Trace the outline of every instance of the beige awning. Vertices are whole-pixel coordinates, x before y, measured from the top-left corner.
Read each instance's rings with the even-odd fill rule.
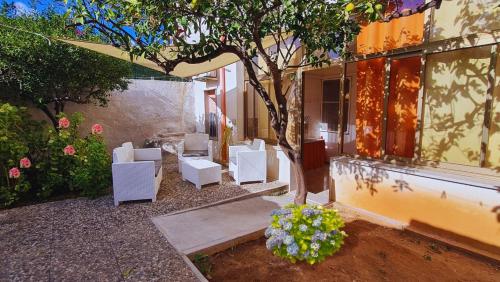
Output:
[[[206,62],[198,64],[193,64],[181,63],[169,74],[171,75],[186,78],[211,71],[239,61],[239,58],[233,54],[226,53]],[[131,60],[129,53],[111,45],[95,43],[83,41],[63,39],[57,39],[60,41],[64,42],[111,56],[117,58],[129,61]],[[132,61],[134,63],[158,71],[162,72],[165,71],[155,63],[142,57],[134,57]],[[175,50],[167,48],[162,53],[162,55],[168,58],[174,58],[176,54]],[[264,38],[263,44],[266,49],[276,43],[275,42],[272,37]]]

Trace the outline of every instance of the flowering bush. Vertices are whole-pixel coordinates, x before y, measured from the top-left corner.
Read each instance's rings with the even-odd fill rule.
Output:
[[[20,167],[23,168],[30,168],[31,166],[31,162],[29,158],[27,157],[25,157],[20,160]]]
[[[40,139],[34,137],[41,127],[41,124],[34,122],[30,119],[26,108],[19,108],[8,104],[0,104],[0,198],[0,206],[4,206],[9,205],[19,200],[25,192],[32,188],[28,180],[27,182],[27,174],[30,170],[31,163],[28,157],[30,155],[29,148],[33,139]]]
[[[59,128],[67,129],[70,125],[70,122],[68,118],[64,117],[60,118],[58,122],[59,126]]]
[[[78,112],[70,117],[59,116],[59,126],[57,130],[45,124],[33,121],[25,108],[16,107],[9,104],[0,104],[0,167],[0,206],[8,206],[20,201],[35,201],[59,194],[65,194],[71,192],[86,196],[94,197],[107,192],[111,184],[111,160],[102,137],[103,128],[99,125],[90,127],[92,133],[83,138],[79,136],[79,127],[84,118]]]
[[[63,150],[64,154],[67,155],[73,156],[75,153],[75,147],[74,149],[73,145],[67,145]]]
[[[106,193],[111,185],[111,157],[107,152],[105,144],[101,135],[92,134],[78,141],[75,146],[77,152],[76,157],[77,165],[70,171],[74,186],[79,188],[82,195],[93,198]],[[102,126],[100,131],[102,134]]]
[[[276,255],[290,260],[292,262],[301,261],[305,261],[311,264],[323,261],[327,257],[338,251],[342,245],[344,238],[348,235],[339,229],[345,225],[342,219],[333,209],[325,209],[321,206],[303,205],[299,206],[291,204],[280,209],[274,210],[271,215],[273,219],[272,224],[265,230],[266,242],[266,247]]]
[[[92,134],[102,134],[103,130],[103,129],[102,125],[98,124],[94,124],[91,129]]]

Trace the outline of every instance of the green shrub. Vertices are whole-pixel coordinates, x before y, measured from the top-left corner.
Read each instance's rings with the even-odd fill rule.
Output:
[[[111,184],[111,159],[106,149],[102,136],[96,134],[92,134],[81,140],[76,144],[77,158],[77,164],[71,172],[74,186],[79,188],[81,192],[81,195],[94,198],[107,192]]]
[[[30,190],[31,185],[28,181],[28,177],[27,172],[32,169],[31,166],[27,167],[21,167],[20,161],[24,158],[32,160],[30,153],[29,145],[33,138],[31,132],[39,130],[41,126],[40,124],[32,121],[27,113],[27,109],[13,106],[8,104],[0,104],[0,206],[7,206],[19,200],[22,195]],[[14,174],[9,172],[17,172]]]
[[[271,215],[273,219],[271,225],[265,230],[266,242],[266,247],[276,255],[294,262],[299,261],[305,261],[311,264],[323,261],[328,256],[332,255],[340,249],[347,234],[339,229],[345,225],[342,219],[333,209],[325,209],[321,206],[301,205],[300,206],[292,204],[283,208],[274,210]]]
[[[44,123],[33,121],[25,108],[20,108],[7,104],[0,104],[0,206],[8,206],[20,201],[29,201],[45,199],[53,196],[74,193],[89,197],[96,197],[107,192],[111,184],[111,159],[101,135],[102,127],[97,124],[92,127],[92,133],[82,139],[79,135],[79,126],[83,121],[83,117],[80,113],[76,113],[69,117],[59,115],[59,126],[58,131]],[[19,162],[23,161],[24,166]]]
[[[36,166],[38,172],[37,185],[37,196],[41,198],[47,198],[53,195],[62,194],[76,190],[71,179],[71,169],[77,165],[77,158],[73,155],[69,155],[65,152],[65,148],[79,142],[78,129],[83,119],[81,113],[76,113],[68,118],[63,114],[58,116],[59,120],[67,120],[68,127],[60,127],[58,131],[47,126],[48,140],[42,151],[45,151],[44,158],[39,161]]]

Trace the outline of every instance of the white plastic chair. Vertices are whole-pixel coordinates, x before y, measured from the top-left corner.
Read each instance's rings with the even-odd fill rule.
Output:
[[[161,148],[134,149],[131,142],[121,144],[123,146],[113,149],[113,156],[112,172],[113,184],[114,203],[117,207],[120,201],[125,201],[151,199],[154,203],[162,180],[162,163]]]
[[[243,145],[229,146],[229,172],[235,180],[237,185],[239,185],[244,182],[259,181],[266,182],[267,172],[266,154],[265,143],[262,139],[254,139],[251,145]]]
[[[193,133],[189,134],[185,134],[184,140],[179,143],[177,147],[178,161],[178,170],[180,174],[182,171],[182,162],[185,160],[204,160],[213,161],[213,157],[212,140],[209,140],[209,135],[202,133]]]

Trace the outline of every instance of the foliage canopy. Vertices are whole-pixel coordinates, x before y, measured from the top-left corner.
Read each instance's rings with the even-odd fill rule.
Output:
[[[85,37],[84,31],[72,28],[66,30],[64,16],[52,12],[42,15],[24,15],[11,17],[6,13],[0,15],[0,77],[0,99],[16,103],[31,104],[43,111],[50,119],[55,127],[57,121],[56,116],[63,111],[66,103],[74,103],[83,104],[92,103],[102,106],[106,105],[112,90],[126,90],[128,83],[126,77],[130,76],[130,67],[129,63],[49,39],[51,37]]]

